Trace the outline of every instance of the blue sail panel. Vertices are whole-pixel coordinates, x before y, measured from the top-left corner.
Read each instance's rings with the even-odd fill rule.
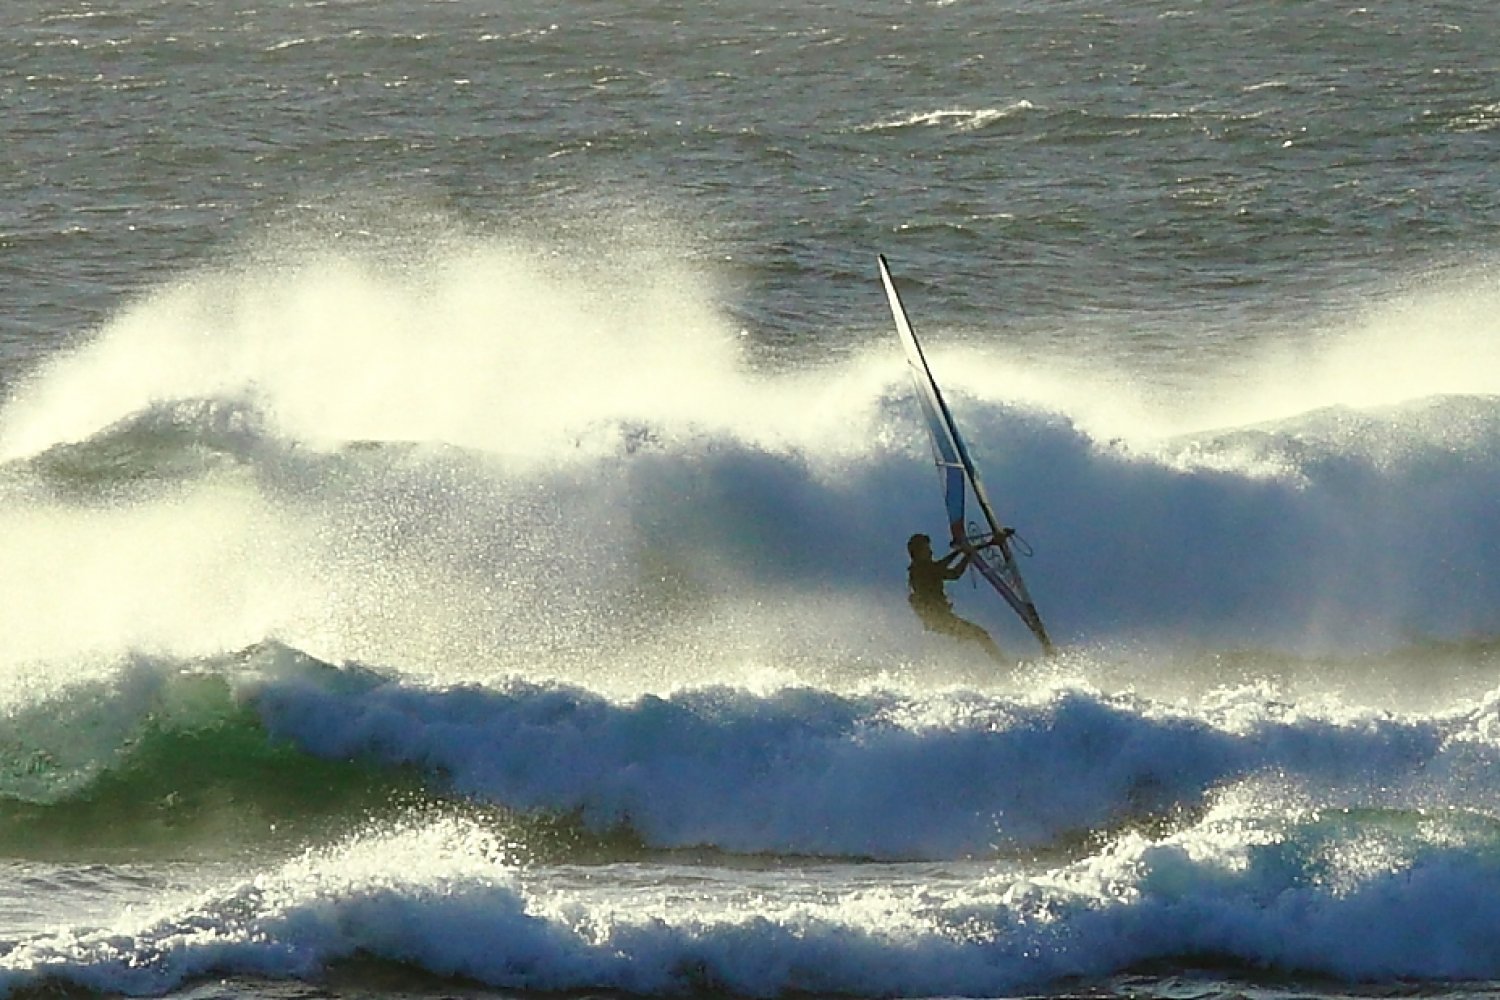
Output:
[[[945,503],[951,538],[956,544],[966,536],[966,477],[961,466],[947,463],[943,463],[941,467],[943,478]]]

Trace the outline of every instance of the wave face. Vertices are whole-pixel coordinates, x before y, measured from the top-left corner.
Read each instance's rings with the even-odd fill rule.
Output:
[[[1347,871],[1337,850],[1299,865],[1279,844],[1225,848],[1217,833],[1246,824],[1226,817],[1165,844],[1122,844],[1108,856],[1043,881],[1000,875],[965,882],[962,893],[929,898],[950,884],[938,873],[917,886],[896,873],[881,890],[832,880],[827,892],[799,898],[776,878],[749,875],[727,884],[705,877],[686,901],[681,891],[651,886],[576,887],[539,896],[523,876],[495,874],[479,860],[490,846],[481,832],[460,827],[391,834],[335,856],[307,857],[192,903],[168,903],[106,939],[37,942],[33,954],[68,980],[99,988],[155,993],[182,977],[236,971],[243,975],[306,976],[316,964],[360,953],[506,989],[558,991],[607,988],[646,996],[708,990],[754,997],[784,993],[982,995],[1034,986],[1041,973],[1055,981],[1187,951],[1334,975],[1469,978],[1494,975],[1493,945],[1483,941],[1493,920],[1494,865],[1456,856],[1454,847],[1405,840],[1403,875]],[[1296,844],[1317,855],[1338,818],[1292,825]],[[170,967],[83,959],[121,949],[171,953]],[[1362,888],[1344,892],[1317,883],[1358,876]],[[1397,909],[1426,918],[1414,925],[1395,915]]]
[[[1074,682],[1016,693],[871,685],[863,694],[812,687],[701,687],[617,700],[557,681],[429,686],[377,668],[328,664],[272,643],[213,661],[136,661],[107,693],[97,684],[64,695],[46,714],[101,737],[93,754],[67,740],[27,775],[8,767],[0,803],[0,835],[14,854],[30,835],[47,856],[206,856],[212,878],[175,884],[133,874],[131,889],[89,876],[102,897],[151,896],[84,929],[36,930],[0,952],[0,983],[11,989],[54,983],[107,992],[164,993],[206,976],[308,978],[335,967],[366,983],[371,960],[502,989],[670,994],[709,989],[740,995],[997,995],[1171,962],[1360,981],[1489,979],[1500,973],[1493,900],[1500,883],[1500,692],[1427,715],[1282,701],[1262,683],[1172,702],[1092,691]],[[21,711],[5,719],[7,746],[29,738],[41,760],[41,713]],[[127,711],[126,685],[147,695]]]

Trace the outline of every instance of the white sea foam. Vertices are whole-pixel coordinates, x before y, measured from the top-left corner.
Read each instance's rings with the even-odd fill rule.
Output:
[[[272,733],[315,755],[422,767],[445,787],[511,808],[575,816],[598,832],[626,828],[655,848],[710,847],[743,853],[939,859],[983,856],[1140,819],[1154,811],[1199,807],[1221,788],[1268,774],[1315,791],[1321,802],[1408,811],[1451,808],[1500,810],[1500,786],[1486,777],[1500,761],[1486,727],[1493,698],[1455,714],[1405,718],[1378,710],[1332,705],[1321,711],[1285,707],[1256,688],[1215,692],[1202,701],[1173,705],[1100,694],[1067,686],[1018,695],[982,694],[966,688],[923,693],[873,689],[858,695],[796,686],[760,693],[721,686],[620,701],[567,686],[515,681],[496,687],[425,688],[376,673],[333,670],[272,646],[260,662],[264,673],[245,690]]]
[[[822,867],[813,881],[787,871],[697,867],[689,887],[617,865],[608,879],[555,879],[505,867],[495,835],[460,821],[439,820],[369,835],[283,864],[248,880],[172,895],[86,930],[35,935],[0,954],[0,990],[48,982],[77,985],[101,992],[160,993],[207,976],[311,977],[332,962],[363,955],[502,988],[544,990],[614,989],[652,996],[706,988],[749,997],[804,993],[853,995],[988,996],[1046,987],[1070,976],[1096,977],[1152,959],[1191,956],[1349,979],[1483,979],[1500,975],[1500,956],[1493,935],[1500,876],[1488,855],[1494,831],[1446,838],[1443,824],[1365,824],[1361,843],[1347,839],[1355,819],[1260,801],[1227,796],[1198,823],[1161,839],[1128,834],[1089,857],[1046,871],[882,867],[872,882],[871,869]]]
[[[308,252],[186,280],[138,303],[74,353],[58,359],[0,412],[7,504],[0,526],[9,566],[0,621],[11,663],[112,656],[136,647],[195,656],[277,635],[329,658],[395,663],[443,674],[591,661],[590,671],[671,683],[842,656],[873,673],[964,653],[915,638],[902,594],[902,540],[940,517],[915,408],[896,351],[873,351],[814,372],[753,371],[703,283],[676,263],[625,284],[609,268],[567,268],[533,249],[450,236],[392,262]],[[1224,388],[1169,405],[1131,382],[1075,363],[1071,371],[933,344],[930,354],[1003,513],[1038,550],[1026,567],[1034,596],[1061,641],[1092,646],[1130,641],[1346,651],[1495,633],[1500,581],[1487,554],[1500,548],[1491,500],[1500,485],[1500,409],[1484,291],[1448,286],[1372,312],[1294,366],[1273,358],[1204,382]],[[955,586],[956,604],[1024,653],[1031,641],[985,593]],[[1417,351],[1403,332],[1417,324],[1431,330]]]

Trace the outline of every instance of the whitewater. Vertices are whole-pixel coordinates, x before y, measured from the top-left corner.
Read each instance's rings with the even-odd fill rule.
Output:
[[[14,660],[109,651],[127,626],[143,646],[188,653],[280,637],[308,650],[379,662],[492,661],[518,649],[560,658],[701,627],[735,657],[768,640],[809,657],[834,634],[856,660],[871,641],[897,650],[909,628],[899,587],[905,534],[932,521],[934,477],[900,359],[884,339],[847,360],[789,373],[755,367],[703,286],[681,267],[653,267],[649,279],[549,262],[544,253],[481,243],[390,268],[380,262],[328,255],[190,278],[132,304],[93,341],[38,372],[11,400],[0,423],[9,531],[50,578],[19,580],[5,600],[7,652]],[[1487,325],[1496,297],[1478,276],[1374,304],[1292,361],[1269,352],[1181,392],[1068,361],[1068,370],[978,349],[935,350],[935,363],[1007,516],[1045,555],[1027,567],[1056,627],[1072,646],[1158,637],[1253,649],[1386,651],[1408,640],[1460,640],[1490,635],[1500,594],[1487,562],[1497,543],[1487,500],[1496,481],[1495,349]]]
[[[1491,997],[1500,981],[1500,363],[1494,11],[1474,1],[1338,8],[1318,3],[714,3],[236,2],[13,0],[0,16],[0,752],[0,995],[245,1000],[597,997]],[[1049,658],[989,588],[965,576],[948,588],[957,612],[997,638],[1007,662],[923,629],[906,600],[906,538],[944,535],[941,487],[875,265],[883,253],[1000,517],[1019,532],[1023,575],[1059,651]]]
[[[937,481],[896,344],[790,375],[753,364],[690,267],[656,268],[647,284],[479,238],[400,263],[325,253],[195,275],[148,294],[26,382],[3,412],[5,549],[45,573],[11,577],[4,597],[7,843],[33,866],[61,850],[203,856],[194,876],[93,890],[124,910],[24,918],[1,962],[10,988],[58,982],[106,992],[162,993],[210,976],[301,978],[371,957],[498,988],[561,991],[991,995],[1104,976],[1177,955],[1347,979],[1484,979],[1495,975],[1497,742],[1495,518],[1497,407],[1482,291],[1453,283],[1374,305],[1292,371],[1276,356],[1174,406],[1111,386],[1111,372],[1058,371],[976,348],[933,352],[983,469],[1036,553],[1026,567],[1064,652],[1045,660],[978,587],[954,585],[957,606],[1002,635],[1017,664],[1002,671],[912,626],[901,585],[904,534],[942,518]],[[1400,335],[1414,321],[1440,330],[1418,353]]]

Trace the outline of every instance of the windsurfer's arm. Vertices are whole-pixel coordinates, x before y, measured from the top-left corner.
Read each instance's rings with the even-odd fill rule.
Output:
[[[938,560],[938,564],[942,567],[944,578],[949,580],[961,578],[973,557],[972,550],[955,548]],[[954,565],[956,559],[958,564]]]

